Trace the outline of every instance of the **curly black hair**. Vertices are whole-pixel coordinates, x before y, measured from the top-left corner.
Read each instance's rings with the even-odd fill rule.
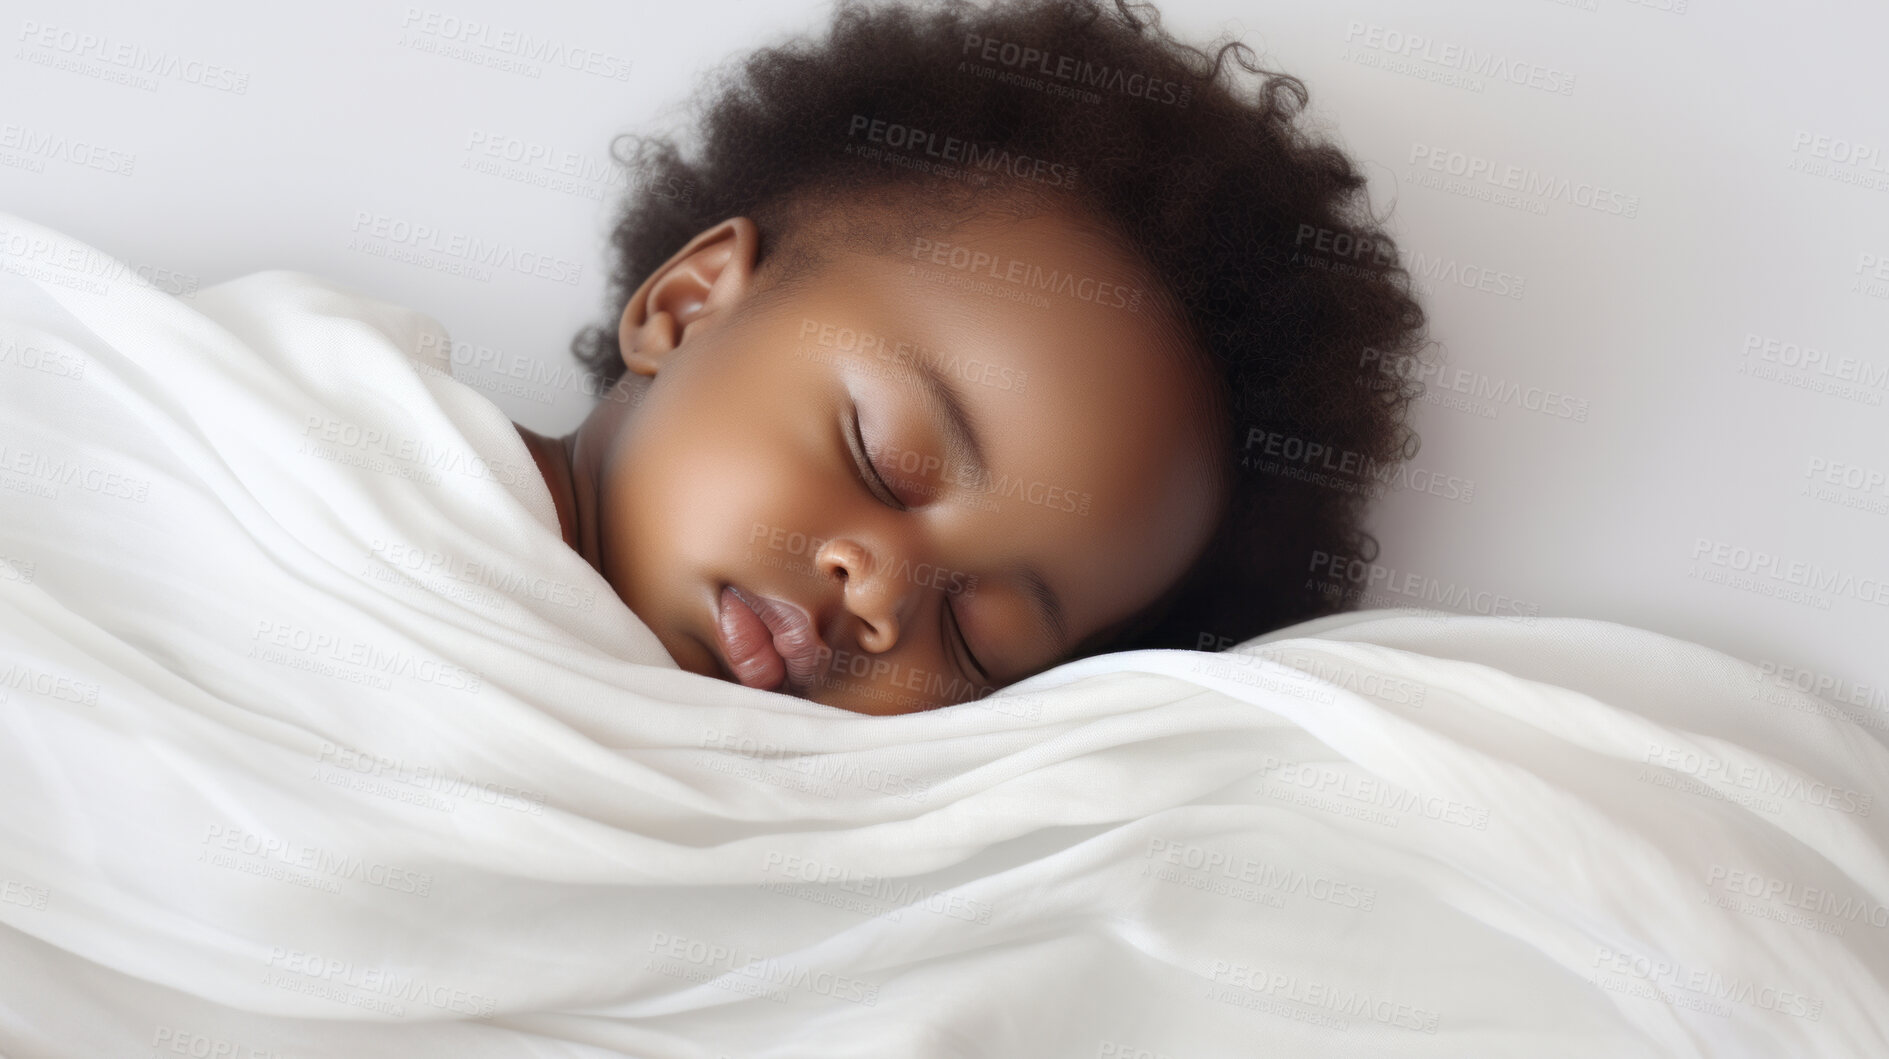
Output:
[[[1375,559],[1378,541],[1362,527],[1369,501],[1418,442],[1404,417],[1421,390],[1412,373],[1393,370],[1424,347],[1426,320],[1394,242],[1371,213],[1365,176],[1342,149],[1310,130],[1304,82],[1258,66],[1246,44],[1222,38],[1212,55],[1171,38],[1150,5],[1092,0],[907,0],[889,5],[840,0],[824,40],[800,39],[752,53],[715,71],[698,103],[702,144],[693,162],[668,137],[618,136],[611,153],[632,175],[611,239],[615,255],[606,320],[577,334],[571,352],[612,384],[624,371],[615,325],[636,288],[699,232],[730,216],[751,216],[761,233],[758,272],[785,286],[818,265],[826,248],[891,241],[844,218],[860,201],[909,199],[915,212],[972,210],[1003,195],[1049,198],[1112,235],[1156,282],[1154,304],[1175,315],[1217,388],[1230,498],[1215,533],[1186,575],[1140,614],[1071,652],[1226,646],[1292,623],[1344,610],[1355,598],[1310,574],[1313,566]],[[964,180],[850,150],[863,120],[950,135],[1005,160],[968,192]]]

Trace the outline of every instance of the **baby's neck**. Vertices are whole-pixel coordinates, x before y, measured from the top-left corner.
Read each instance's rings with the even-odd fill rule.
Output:
[[[561,439],[547,438],[515,423],[515,427],[529,450],[554,501],[561,534],[566,544],[581,553],[576,506],[576,493],[573,466],[574,434]]]

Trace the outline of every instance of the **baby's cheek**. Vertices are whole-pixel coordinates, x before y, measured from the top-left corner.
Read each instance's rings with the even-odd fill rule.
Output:
[[[665,525],[652,530],[670,538],[678,551],[700,561],[728,563],[779,531],[798,529],[792,513],[794,495],[785,480],[786,472],[771,460],[760,460],[706,451],[652,474],[652,495],[647,497],[648,506]]]

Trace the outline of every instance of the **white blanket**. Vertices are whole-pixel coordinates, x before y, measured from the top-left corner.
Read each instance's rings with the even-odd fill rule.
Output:
[[[102,253],[24,219],[0,213],[0,1022],[6,1056],[524,1057],[835,1057],[1598,1056],[1889,1056],[1889,759],[1878,715],[1836,708],[1708,648],[1613,623],[1364,612],[1295,626],[1223,654],[1155,650],[1083,659],[971,704],[910,716],[868,717],[683,672],[559,534],[550,497],[503,413],[450,375],[449,341],[436,321],[297,272],[258,272],[179,300]]]

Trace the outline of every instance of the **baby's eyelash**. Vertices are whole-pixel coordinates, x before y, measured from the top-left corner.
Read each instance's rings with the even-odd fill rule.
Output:
[[[897,498],[870,459],[860,426],[857,405],[852,408],[850,428],[846,433],[846,442],[853,456],[859,477],[876,499],[898,510],[906,510],[907,506]]]
[[[968,640],[958,622],[954,608],[947,602],[945,606],[947,612],[950,617],[953,630],[966,658],[978,676],[988,685],[991,681],[988,672],[971,650]]]

